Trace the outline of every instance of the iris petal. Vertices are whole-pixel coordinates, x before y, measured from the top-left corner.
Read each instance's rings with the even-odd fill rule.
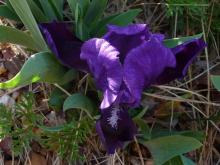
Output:
[[[202,38],[198,39],[195,39],[188,42],[182,44],[176,47],[172,48],[172,52],[173,52],[176,58],[176,67],[172,68],[166,68],[163,73],[159,76],[157,80],[157,84],[164,84],[169,82],[175,79],[179,78],[179,79],[184,77],[186,75],[188,68],[193,61],[200,52],[205,48],[206,44]]]
[[[143,90],[143,89],[148,87],[157,80],[158,76],[163,72],[166,67],[175,67],[176,63],[176,59],[171,50],[162,45],[161,41],[155,37],[152,37],[152,38],[140,46],[132,50],[127,56],[124,63],[124,81],[130,93],[131,97],[130,97],[132,102],[133,101],[134,102],[134,106],[139,104],[141,98],[141,94]]]
[[[83,71],[88,71],[88,67],[85,61],[81,60],[80,57],[80,53],[81,47],[83,43],[78,39],[74,36],[70,29],[71,28],[69,24],[65,23],[52,22],[50,23],[43,23],[39,25],[39,26],[44,37],[48,45],[51,50],[56,56],[60,61],[60,62],[68,67],[77,69]]]
[[[102,143],[105,147],[109,155],[110,154],[114,154],[114,153],[117,148],[121,148],[123,147],[123,143],[122,142],[117,140],[118,139],[113,139],[105,135],[101,127],[101,125],[100,121],[97,121],[96,124],[96,130],[99,136]]]
[[[143,24],[134,24],[124,27],[117,26],[113,25],[109,25],[108,27],[108,31],[109,31],[103,38],[107,40],[109,42],[116,48],[117,48],[120,53],[120,60],[123,64],[125,58],[126,58],[127,53],[133,49],[139,46],[144,42],[149,39],[150,34],[148,30],[147,25]]]
[[[97,85],[98,88],[102,90],[104,95],[104,99],[101,105],[101,109],[103,109],[109,107],[115,100],[120,89],[120,88],[122,81],[122,67],[118,57],[119,53],[116,48],[113,47],[110,43],[103,39],[98,39],[94,38],[84,43],[84,44],[81,50],[81,58],[87,61],[87,62],[89,66],[91,74],[92,73]]]
[[[96,128],[102,142],[105,146],[107,149],[108,153],[113,154],[117,148],[121,148],[124,142],[127,141],[132,140],[134,136],[137,132],[136,126],[134,124],[130,116],[129,115],[127,110],[119,109],[112,107],[108,109],[102,110],[101,115],[101,117],[99,121],[97,121]]]
[[[108,30],[109,32],[113,32],[119,35],[133,35],[141,33],[145,31],[146,31],[147,25],[145,24],[131,24],[127,26],[120,26],[112,25],[108,25]]]

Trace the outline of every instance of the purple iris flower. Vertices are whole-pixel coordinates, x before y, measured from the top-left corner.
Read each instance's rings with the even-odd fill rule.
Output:
[[[136,127],[128,113],[129,109],[139,106],[141,99],[141,94],[144,89],[149,87],[153,84],[162,84],[167,83],[177,78],[182,78],[186,73],[189,66],[196,57],[197,54],[203,50],[206,45],[202,39],[195,39],[180,45],[174,48],[168,48],[163,45],[164,36],[161,34],[155,34],[150,32],[146,24],[133,24],[125,27],[113,26],[115,25],[108,26],[108,31],[106,35],[101,38],[93,38],[80,45],[75,44],[77,39],[68,32],[67,29],[62,28],[58,30],[55,24],[52,25],[44,24],[41,29],[47,41],[48,45],[61,62],[69,64],[68,66],[83,70],[79,65],[82,61],[84,70],[89,71],[93,76],[97,86],[103,93],[103,99],[100,106],[101,112],[101,116],[96,125],[96,129],[102,142],[110,154],[114,153],[117,148],[122,147],[124,142],[127,141],[132,140],[137,131]],[[69,43],[70,41],[72,44],[65,45],[65,43]],[[81,45],[81,52],[79,48]]]

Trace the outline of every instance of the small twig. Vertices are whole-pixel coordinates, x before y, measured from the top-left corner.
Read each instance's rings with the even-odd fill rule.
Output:
[[[138,152],[140,159],[142,165],[145,165],[143,157],[141,151],[139,144],[136,137],[134,137],[134,140],[136,144],[138,151]]]
[[[78,88],[80,88],[84,82],[85,81],[86,81],[88,76],[90,75],[88,74],[87,74],[79,81],[78,86]]]
[[[207,34],[208,36],[211,28],[212,19],[213,15],[214,5],[215,2],[212,2],[211,13],[210,17],[209,18],[208,29]]]
[[[205,104],[209,104],[213,106],[218,106],[219,108],[220,104],[213,103],[209,102],[203,102],[195,100],[183,99],[181,99],[181,97],[175,94],[170,92],[172,94],[176,96],[176,97],[163,96],[159,95],[144,93],[146,95],[161,99],[167,100],[178,101],[182,102],[186,102],[194,108],[207,119],[209,119],[209,116],[206,114],[202,112],[202,111],[192,104],[192,103]],[[208,122],[210,122],[220,133],[220,129],[212,120],[208,120]]]
[[[220,107],[220,104],[211,102],[201,101],[188,99],[184,99],[180,97],[181,98],[166,96],[154,94],[152,94],[144,92],[143,94],[147,96],[154,97],[160,99],[173,101],[186,102],[192,103],[203,104],[208,104],[214,106]]]
[[[177,34],[177,30],[178,16],[178,7],[174,8],[176,9],[175,15],[175,19],[174,30],[174,38],[176,38]]]
[[[157,5],[149,18],[148,19],[147,21],[150,25],[152,20],[152,19],[158,8],[158,7]]]
[[[141,3],[133,5],[132,5],[128,7],[128,8],[140,6],[147,5],[158,5],[173,6],[183,6],[181,7],[190,6],[205,7],[209,7],[209,4],[175,4],[161,3]]]
[[[69,96],[71,96],[71,94],[59,85],[58,84],[54,84],[54,86],[56,86],[58,88],[62,91]]]
[[[210,71],[216,67],[220,65],[220,63],[218,63],[214,65],[209,68],[203,72],[199,74],[193,78],[186,82],[178,86],[179,88],[182,87],[195,80],[207,73],[209,71]]]
[[[180,91],[189,93],[193,95],[195,95],[201,98],[206,100],[206,96],[205,98],[204,96],[192,91],[186,89],[175,87],[163,85],[156,85],[153,87],[156,87],[160,89],[167,89]]]
[[[115,152],[115,154],[122,165],[124,165],[124,164],[121,159],[117,152]]]
[[[208,50],[206,46],[205,51],[206,62],[207,68],[207,89],[208,87],[207,95],[207,100],[209,103],[210,99],[210,90],[211,86],[210,81],[210,73],[209,66],[210,68],[209,63]],[[206,36],[204,24],[203,19],[201,19],[203,34],[204,41],[207,42],[206,40]],[[211,105],[207,104],[206,111],[207,115],[209,115],[209,112],[210,106]]]
[[[97,164],[95,165],[100,165],[100,164],[95,155],[93,153],[92,155]]]
[[[171,110],[170,123],[170,128],[169,129],[171,130],[169,130],[171,134],[172,130],[172,125],[173,121],[174,109],[174,101],[172,101],[171,104]]]

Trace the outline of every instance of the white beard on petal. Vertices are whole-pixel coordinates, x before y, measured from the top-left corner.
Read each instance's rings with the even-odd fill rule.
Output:
[[[110,116],[107,120],[111,126],[113,128],[117,129],[118,127],[118,120],[120,120],[118,113],[119,111],[120,113],[120,109],[116,107],[113,107],[111,111],[111,115]]]

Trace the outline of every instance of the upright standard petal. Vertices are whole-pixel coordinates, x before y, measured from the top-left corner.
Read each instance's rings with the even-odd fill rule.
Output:
[[[118,92],[119,92],[122,81],[122,67],[118,57],[119,53],[110,43],[103,39],[96,39],[96,38],[88,41],[83,44],[81,51],[81,58],[87,61],[88,66],[89,64],[90,72],[92,73],[95,80],[98,88],[102,90],[104,95],[104,98],[101,105],[101,109],[107,108],[114,102],[117,97]]]
[[[157,80],[158,76],[163,72],[166,67],[175,67],[176,63],[176,61],[175,57],[171,51],[171,50],[162,45],[162,43],[157,38],[153,37],[152,38],[140,46],[132,50],[127,56],[124,63],[124,81],[129,91],[131,96],[130,97],[133,102],[134,105],[138,105],[140,101],[141,97],[141,94],[144,88],[148,87]]]
[[[103,38],[113,45],[116,49],[117,48],[120,53],[120,60],[123,64],[125,58],[126,58],[127,53],[133,49],[139,46],[144,42],[149,39],[150,33],[148,30],[147,25],[145,24],[133,24],[131,25],[130,25],[123,27],[113,25],[109,25],[108,28],[108,32]]]
[[[81,47],[83,43],[78,39],[74,36],[70,29],[70,25],[68,23],[64,23],[52,22],[50,23],[43,23],[39,25],[39,26],[44,37],[48,45],[51,50],[61,62],[62,63],[68,67],[77,69],[83,71],[88,71],[88,67],[86,63],[87,62],[80,59],[80,55]]]
[[[128,141],[133,140],[134,135],[137,133],[137,129],[130,116],[129,115],[127,110],[120,109],[116,107],[112,107],[101,111],[101,117],[99,121],[97,121],[96,125],[96,129],[99,135],[102,142],[106,148],[109,154],[113,154],[117,148],[121,148],[122,147],[124,142]]]
[[[182,78],[186,75],[188,68],[193,61],[200,52],[205,48],[206,44],[202,38],[198,39],[195,39],[191,41],[184,43],[178,46],[171,49],[175,56],[176,60],[176,67],[172,68],[166,68],[163,73],[159,76],[156,82],[158,84],[164,84],[169,82],[173,80],[178,78],[178,79]]]

